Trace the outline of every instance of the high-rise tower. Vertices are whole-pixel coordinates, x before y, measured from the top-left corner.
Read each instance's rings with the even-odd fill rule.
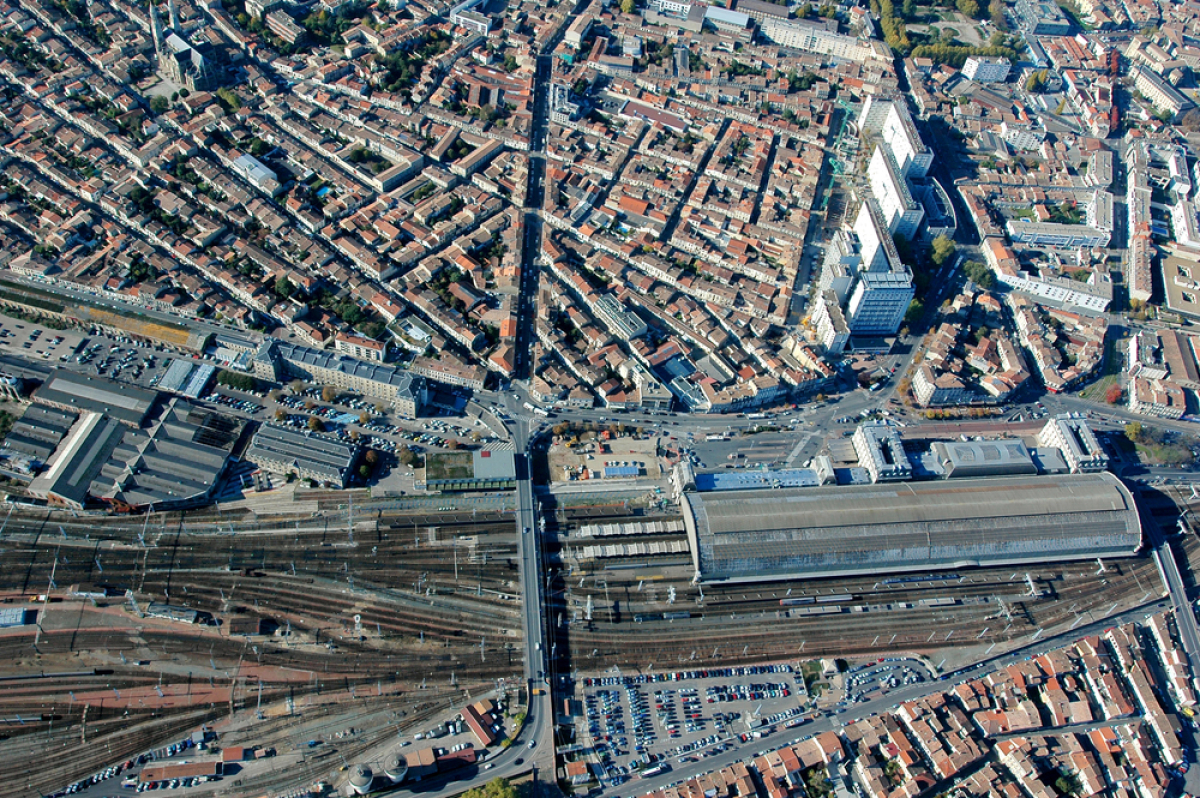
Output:
[[[168,4],[170,21],[172,31],[176,33],[182,33],[182,28],[180,23],[178,7],[176,1],[177,0],[168,0]]]

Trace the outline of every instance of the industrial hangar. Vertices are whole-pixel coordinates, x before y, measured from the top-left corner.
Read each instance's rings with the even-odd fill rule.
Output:
[[[682,503],[697,582],[747,582],[873,574],[978,566],[1016,565],[1133,555],[1141,545],[1141,528],[1134,499],[1116,477],[1106,472],[1052,476],[1025,476],[836,487],[684,494]]]

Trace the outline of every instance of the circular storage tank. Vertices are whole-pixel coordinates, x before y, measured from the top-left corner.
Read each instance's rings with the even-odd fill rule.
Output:
[[[408,768],[406,759],[398,754],[393,754],[386,759],[384,767],[384,772],[387,777],[393,784],[397,784],[403,781],[407,774]]]
[[[359,795],[366,795],[370,790],[374,775],[370,768],[364,765],[357,765],[352,768],[349,778],[349,783],[354,792]]]

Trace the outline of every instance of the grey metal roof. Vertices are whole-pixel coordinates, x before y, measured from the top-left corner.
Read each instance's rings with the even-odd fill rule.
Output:
[[[473,451],[473,477],[477,480],[510,480],[516,478],[515,457],[516,452],[490,449]]]
[[[157,392],[102,378],[55,370],[35,395],[34,399],[47,403],[87,411],[103,413],[127,424],[140,425],[157,396]]]
[[[703,580],[753,580],[899,571],[908,569],[1055,560],[1131,554],[1140,546],[1140,524],[1131,494],[1109,473],[1036,477],[1012,477],[915,483],[685,495],[686,517],[697,573]]]
[[[343,442],[324,434],[296,430],[271,424],[264,424],[259,428],[246,454],[246,459],[264,466],[291,467],[320,475],[321,479],[336,482],[343,482],[357,454],[357,445]]]
[[[137,507],[168,505],[172,503],[195,501],[207,495],[219,478],[231,449],[242,429],[240,420],[200,408],[184,400],[173,398],[160,407],[153,422],[147,428],[128,431],[92,482],[91,493],[100,498]]]
[[[32,456],[44,461],[48,459],[78,418],[77,414],[45,406],[31,405],[25,411],[3,442],[3,448]]]
[[[80,505],[86,502],[92,481],[119,444],[127,428],[115,420],[101,414],[88,414],[75,423],[69,435],[56,451],[51,460],[49,469],[31,481],[30,490],[36,496],[52,496]]]
[[[424,378],[383,364],[372,363],[354,358],[281,341],[271,341],[259,351],[256,360],[267,358],[272,347],[282,359],[294,364],[344,373],[358,378],[396,387],[398,396],[412,398],[417,396],[424,384]]]
[[[998,440],[1000,441],[935,442],[931,448],[936,457],[952,476],[972,476],[1033,474],[1037,471],[1028,448],[1019,440]]]
[[[756,469],[697,474],[695,478],[697,489],[702,492],[779,488],[814,487],[820,485],[821,480],[814,469],[799,469],[761,470]]]

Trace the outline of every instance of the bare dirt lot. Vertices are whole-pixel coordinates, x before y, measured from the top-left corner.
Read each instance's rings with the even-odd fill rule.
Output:
[[[639,468],[638,476],[657,478],[664,474],[657,455],[659,437],[647,439],[620,434],[605,441],[600,434],[585,431],[576,436],[572,435],[557,442],[548,453],[549,478],[554,482],[566,482],[602,478],[606,464],[611,464],[615,467],[626,465]]]

